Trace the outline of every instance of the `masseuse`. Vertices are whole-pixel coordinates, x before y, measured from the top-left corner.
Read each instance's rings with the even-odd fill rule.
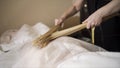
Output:
[[[67,19],[75,14],[80,11],[83,6],[84,1],[86,1],[88,7],[86,8],[88,8],[88,12],[89,16],[86,18],[85,18],[84,22],[87,22],[87,29],[90,29],[91,27],[95,27],[95,45],[97,45],[107,50],[112,51],[120,51],[120,47],[119,49],[120,43],[120,16],[115,16],[106,21],[103,22],[103,18],[104,18],[111,15],[115,13],[119,13],[120,9],[120,0],[76,0],[73,5],[58,18],[55,21],[56,26],[57,24],[61,24]]]

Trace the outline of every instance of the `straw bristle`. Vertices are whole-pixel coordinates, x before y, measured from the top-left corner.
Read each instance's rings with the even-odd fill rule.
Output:
[[[35,43],[39,45],[40,43],[42,46],[42,47],[46,46],[50,41],[61,36],[68,35],[69,35],[75,32],[83,29],[86,28],[86,24],[88,23],[84,23],[79,25],[66,29],[65,29],[61,31],[56,32],[59,27],[57,26],[53,28],[45,34],[35,40]]]
[[[52,33],[56,32],[60,27],[60,25],[59,25],[52,27],[48,32],[43,35],[42,35],[33,41],[34,46],[35,45],[38,45],[38,47],[40,43],[42,46],[40,47],[45,47],[50,41],[51,40],[52,40],[50,36],[52,35]]]
[[[46,38],[42,39],[39,38],[41,37],[37,38],[37,39],[33,41],[33,43],[35,46],[39,46],[39,44],[42,49],[44,47],[47,46],[48,43],[52,40],[51,37]]]

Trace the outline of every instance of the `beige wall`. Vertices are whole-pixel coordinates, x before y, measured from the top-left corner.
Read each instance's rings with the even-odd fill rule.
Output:
[[[54,19],[59,17],[71,4],[72,6],[72,0],[0,0],[0,34],[5,31],[9,29],[12,29],[19,28],[24,24],[28,24],[32,25],[36,23],[42,21],[40,22],[44,22],[47,25],[51,27],[51,25],[52,27],[54,23]],[[67,22],[69,22],[69,25],[66,24],[65,28],[66,26],[66,28],[77,24],[78,23],[78,19],[80,19],[77,17],[72,18],[66,21]]]

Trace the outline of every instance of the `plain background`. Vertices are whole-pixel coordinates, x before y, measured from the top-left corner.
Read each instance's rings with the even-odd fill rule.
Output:
[[[35,24],[38,22],[42,22],[48,26],[50,27],[54,26],[54,20],[55,18],[59,18],[61,14],[65,11],[72,5],[73,1],[74,0],[0,0],[0,34],[1,34],[7,30],[12,29],[18,29],[24,24],[34,25]],[[66,28],[79,24],[79,14],[76,15],[67,20],[64,28]]]

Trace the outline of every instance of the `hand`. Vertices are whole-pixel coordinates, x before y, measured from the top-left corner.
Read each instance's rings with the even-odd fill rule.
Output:
[[[102,15],[101,17],[100,13],[94,13],[88,17],[84,22],[87,22],[87,27],[86,25],[87,29],[88,29],[92,27],[99,26],[101,24],[102,20]]]
[[[62,28],[64,25],[63,20],[61,19],[55,19],[55,25],[56,25],[60,24]]]

